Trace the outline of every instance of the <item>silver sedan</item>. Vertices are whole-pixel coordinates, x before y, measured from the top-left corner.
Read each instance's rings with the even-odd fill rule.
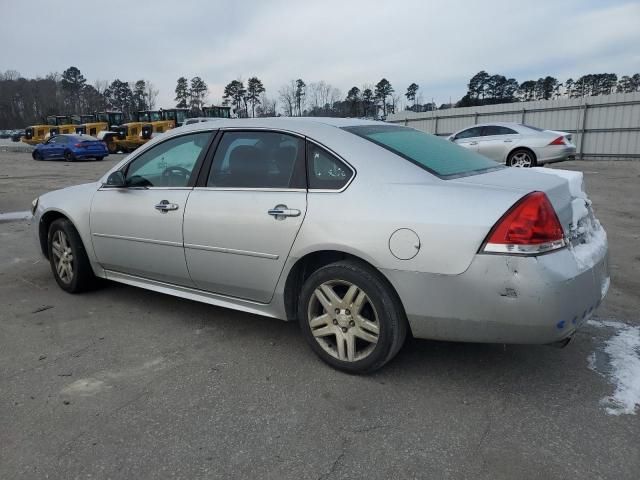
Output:
[[[479,124],[459,131],[450,136],[449,140],[459,145],[483,155],[496,161],[510,166],[527,168],[549,163],[575,159],[576,149],[570,133],[542,129],[517,123],[496,122],[494,123]]]
[[[584,192],[580,173],[511,169],[445,140],[409,128],[371,121],[342,119],[242,119],[200,123],[175,129],[154,139],[121,161],[97,181],[48,193],[34,200],[35,234],[60,288],[72,293],[88,290],[101,278],[224,307],[300,323],[302,333],[316,353],[331,366],[354,373],[374,371],[394,357],[407,336],[455,341],[541,344],[566,342],[599,304],[608,289],[607,240]]]

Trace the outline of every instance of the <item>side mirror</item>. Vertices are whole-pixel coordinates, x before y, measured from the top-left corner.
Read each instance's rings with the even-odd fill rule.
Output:
[[[109,188],[122,188],[126,187],[126,183],[124,175],[122,171],[115,171],[109,175],[106,182],[101,186]]]
[[[455,142],[456,138],[456,136],[454,135],[452,135],[448,137],[448,140],[451,142]]]

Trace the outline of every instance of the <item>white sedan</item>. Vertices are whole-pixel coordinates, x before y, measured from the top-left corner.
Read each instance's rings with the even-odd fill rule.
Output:
[[[570,133],[548,130],[516,123],[494,122],[495,123],[479,124],[459,131],[450,136],[448,140],[508,166],[529,168],[537,165],[575,159],[576,147],[572,142],[572,137]]]

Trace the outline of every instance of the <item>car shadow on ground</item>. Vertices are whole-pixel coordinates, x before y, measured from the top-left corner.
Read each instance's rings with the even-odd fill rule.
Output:
[[[427,383],[445,378],[452,387],[463,388],[476,384],[479,389],[486,390],[488,384],[494,388],[519,391],[523,388],[536,390],[539,394],[580,387],[580,374],[592,375],[587,368],[587,358],[593,347],[592,335],[588,327],[577,333],[573,341],[564,349],[541,345],[479,344],[425,340],[409,337],[397,357],[380,370],[367,376],[375,381],[391,381],[395,383]],[[105,287],[89,295],[116,297],[118,302],[148,305],[150,319],[168,315],[175,328],[195,328],[211,336],[211,342],[223,337],[225,342],[234,342],[243,344],[242,355],[250,357],[254,354],[246,345],[256,345],[258,350],[267,341],[286,347],[286,361],[293,365],[307,366],[311,357],[317,362],[314,368],[327,369],[335,375],[349,375],[332,369],[321,362],[307,345],[296,322],[287,322],[205,304],[111,282],[105,282]],[[256,351],[255,362],[264,362],[263,352]],[[131,321],[138,321],[137,315],[131,315]],[[284,361],[274,357],[275,362]]]

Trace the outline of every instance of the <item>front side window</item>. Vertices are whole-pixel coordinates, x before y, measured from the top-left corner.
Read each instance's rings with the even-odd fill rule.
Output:
[[[461,146],[430,134],[406,127],[387,125],[376,125],[374,126],[365,126],[343,127],[343,129],[372,142],[383,148],[392,152],[441,178],[452,178],[480,173],[495,169],[502,168],[498,163]]]
[[[457,134],[455,138],[456,140],[482,136],[481,135],[481,127],[474,127],[463,131]]]
[[[304,141],[297,137],[291,135],[275,132],[260,132],[256,131],[240,132],[230,131],[225,132],[216,151],[207,183],[207,187],[237,188],[304,188]]]
[[[345,164],[323,148],[311,142],[308,142],[308,151],[307,155],[308,161],[308,170],[307,174],[309,189],[336,190],[342,189],[349,181],[353,175],[353,171]]]
[[[208,144],[213,132],[201,132],[172,138],[157,145],[146,151],[132,161],[128,166],[125,177],[127,185],[133,187],[187,187],[194,172],[194,168],[198,159]]]

